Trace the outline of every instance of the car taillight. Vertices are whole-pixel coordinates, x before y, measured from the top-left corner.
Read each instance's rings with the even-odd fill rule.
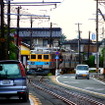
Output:
[[[25,69],[24,67],[20,62],[19,65],[21,72],[22,76],[26,76]]]

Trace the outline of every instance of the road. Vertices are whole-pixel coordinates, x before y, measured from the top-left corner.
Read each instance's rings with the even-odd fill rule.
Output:
[[[97,79],[91,78],[89,80],[81,78],[79,79],[75,79],[75,75],[73,74],[62,74],[64,75],[60,75],[56,77],[56,81],[61,84],[67,87],[69,87],[74,88],[79,90],[88,92],[96,95],[101,96],[105,98],[105,83],[95,80]],[[39,98],[39,101],[43,103],[48,102],[46,103],[51,103],[47,105],[54,105],[56,104],[51,104],[53,99],[54,100],[57,99],[52,96],[50,96],[46,93],[44,93],[40,91],[40,92],[36,89],[35,89],[31,86],[29,84],[30,93],[32,93],[32,94],[29,101],[24,103],[24,102],[19,101],[17,98],[12,98],[9,100],[2,98],[0,98],[0,105],[33,105],[35,104],[31,104],[31,99],[34,95],[38,97],[36,98]],[[56,102],[59,102],[59,100],[56,100]],[[45,95],[46,94],[48,95]]]
[[[0,98],[0,105],[30,105],[30,101],[26,102],[19,101],[17,98],[6,99],[4,98]]]
[[[105,83],[100,81],[93,78],[91,78],[88,80],[84,78],[75,79],[74,73],[73,75],[69,74],[64,74],[66,75],[61,75],[57,77],[57,81],[60,83],[63,83],[64,86],[68,86],[69,88],[69,86],[73,88],[85,91],[91,93],[96,94],[100,96],[104,96],[105,98]]]

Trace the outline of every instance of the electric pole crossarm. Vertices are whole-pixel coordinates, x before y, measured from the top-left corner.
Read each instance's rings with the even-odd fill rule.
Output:
[[[51,4],[60,3],[62,2],[11,2],[11,4]],[[7,4],[6,2],[5,4]]]
[[[100,9],[98,9],[98,11],[101,15],[105,22],[105,17],[102,13]]]

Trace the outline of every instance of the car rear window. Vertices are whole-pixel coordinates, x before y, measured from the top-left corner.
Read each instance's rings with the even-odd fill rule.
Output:
[[[77,66],[77,70],[88,70],[88,66]]]
[[[0,70],[0,78],[17,78],[21,77],[21,75],[18,64],[0,64],[1,69]]]

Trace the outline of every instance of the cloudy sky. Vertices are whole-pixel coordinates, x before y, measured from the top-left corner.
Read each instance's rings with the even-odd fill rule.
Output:
[[[63,2],[58,4],[56,9],[54,5],[52,6],[42,6],[44,7],[36,6],[32,6],[34,7],[29,6],[25,7],[27,6],[22,7],[30,10],[27,11],[30,12],[34,14],[43,15],[50,15],[51,20],[39,20],[37,23],[37,20],[34,20],[33,28],[34,27],[39,27],[50,26],[50,22],[54,23],[53,24],[53,27],[61,27],[62,29],[62,33],[69,39],[77,38],[78,34],[78,26],[75,24],[80,23],[81,25],[80,24],[81,37],[84,38],[88,38],[88,34],[90,30],[92,32],[90,33],[95,33],[95,20],[96,4],[95,0],[29,0],[29,1],[27,0],[27,2],[43,2],[41,1],[50,2]],[[22,25],[24,27],[27,25],[25,24],[29,24],[30,27],[30,23],[27,19],[27,22],[23,22]],[[26,2],[26,0],[14,0],[11,2]],[[26,11],[25,9],[23,10]],[[23,21],[22,19],[21,22]]]

